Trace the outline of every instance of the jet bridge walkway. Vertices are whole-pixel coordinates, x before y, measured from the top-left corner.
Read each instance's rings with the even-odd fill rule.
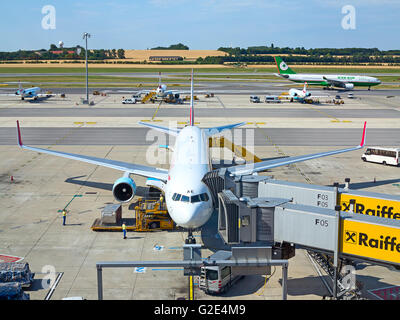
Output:
[[[360,192],[349,188],[347,180],[345,188],[322,186],[275,180],[266,176],[253,176],[231,177],[226,170],[220,169],[209,174],[203,180],[210,188],[216,199],[218,210],[218,233],[227,245],[243,245],[243,246],[291,244],[297,248],[306,249],[311,255],[327,272],[330,277],[334,275],[340,280],[340,276],[337,272],[342,262],[361,261],[400,269],[400,197],[396,196],[369,192]],[[336,282],[341,291],[340,281]]]

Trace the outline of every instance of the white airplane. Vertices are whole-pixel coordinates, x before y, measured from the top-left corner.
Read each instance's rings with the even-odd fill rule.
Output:
[[[303,89],[304,90],[300,90],[293,88],[289,90],[289,94],[292,100],[296,100],[302,102],[304,102],[305,99],[311,96],[311,92],[308,92],[307,89],[307,82],[305,82]]]
[[[307,82],[311,85],[317,85],[330,88],[336,87],[345,89],[346,90],[352,90],[355,86],[359,86],[368,87],[369,91],[371,86],[379,85],[381,81],[375,77],[355,75],[335,75],[313,74],[305,74],[297,73],[293,70],[285,63],[281,57],[278,56],[274,57],[279,73],[275,73],[275,75],[289,80],[298,83],[302,83]]]
[[[155,92],[155,96],[158,98],[164,99],[162,98],[172,97],[176,99],[179,99],[180,95],[189,93],[189,91],[175,90],[168,90],[166,84],[162,84],[161,81],[161,72],[159,72],[159,82],[157,88],[152,90],[142,90],[136,93],[136,94],[140,95],[141,94],[147,94],[151,92]]]
[[[191,100],[189,125],[181,129],[169,128],[147,123],[139,122],[140,124],[176,137],[175,146],[171,148],[173,155],[169,170],[118,161],[33,147],[24,145],[22,141],[19,123],[17,120],[18,145],[22,148],[36,152],[48,154],[89,163],[118,170],[124,172],[123,176],[115,181],[112,191],[115,198],[121,202],[128,202],[134,197],[136,190],[136,185],[130,175],[137,175],[149,178],[145,184],[161,189],[164,193],[168,212],[176,224],[189,230],[189,237],[186,242],[194,242],[191,231],[205,224],[209,219],[214,209],[210,191],[202,180],[205,174],[212,170],[211,159],[209,152],[209,137],[246,124],[245,122],[211,128],[200,128],[194,125],[193,86],[193,74],[191,84]],[[229,173],[235,176],[248,175],[269,169],[294,163],[356,150],[363,148],[365,141],[366,125],[365,121],[361,144],[355,147],[313,154],[283,158],[241,165],[234,165],[228,168]]]
[[[290,89],[288,93],[291,98],[291,101],[295,101],[294,100],[305,104],[306,100],[310,100],[313,98],[327,98],[327,96],[313,96],[311,92],[309,91],[307,91],[307,82],[305,82],[304,85],[303,90],[296,89],[294,88]]]

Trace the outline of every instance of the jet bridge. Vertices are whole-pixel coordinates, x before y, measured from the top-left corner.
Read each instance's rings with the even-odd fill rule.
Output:
[[[290,243],[308,249],[335,255],[335,259],[363,260],[383,265],[400,267],[400,197],[368,192],[359,192],[346,187],[340,189],[338,184],[332,187],[289,182],[276,180],[266,176],[253,176],[232,177],[223,169],[211,173],[204,181],[209,185],[216,199],[218,210],[218,232],[227,245],[273,245]],[[290,250],[282,253],[290,257],[294,255]]]

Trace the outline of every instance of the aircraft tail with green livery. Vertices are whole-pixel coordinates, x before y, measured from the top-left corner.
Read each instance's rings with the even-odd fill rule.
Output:
[[[297,83],[304,83],[306,82],[311,85],[317,85],[330,88],[342,88],[346,90],[352,90],[355,86],[368,87],[369,91],[371,86],[379,85],[382,82],[378,79],[373,77],[368,76],[350,75],[337,75],[315,74],[305,74],[297,73],[293,70],[285,63],[281,57],[278,56],[274,57],[279,73],[275,74],[280,77],[284,78]]]

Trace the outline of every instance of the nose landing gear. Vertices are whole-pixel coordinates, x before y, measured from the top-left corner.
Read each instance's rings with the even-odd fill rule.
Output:
[[[189,229],[188,232],[188,236],[186,240],[185,238],[185,244],[196,244],[196,241],[192,233],[192,229]]]

